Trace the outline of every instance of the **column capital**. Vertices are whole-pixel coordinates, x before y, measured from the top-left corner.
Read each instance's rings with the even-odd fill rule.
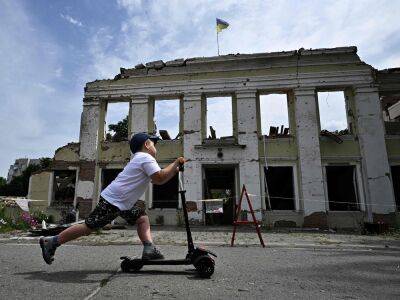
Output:
[[[295,88],[294,90],[294,94],[296,97],[299,96],[314,96],[316,91],[315,87],[308,87],[306,88]]]
[[[235,94],[237,98],[255,98],[258,91],[256,90],[258,89],[247,89],[245,90],[239,90],[235,91]]]
[[[132,95],[131,100],[131,104],[147,104],[149,101],[149,97],[148,95],[140,94],[135,94],[137,95]]]
[[[183,97],[184,101],[201,101],[202,97],[202,93],[200,92],[190,92],[188,93],[184,93]]]
[[[83,106],[99,106],[100,104],[100,99],[97,97],[84,97],[83,100]]]
[[[354,91],[356,94],[367,93],[378,93],[379,91],[377,87],[369,85],[356,85],[354,86],[353,87]]]

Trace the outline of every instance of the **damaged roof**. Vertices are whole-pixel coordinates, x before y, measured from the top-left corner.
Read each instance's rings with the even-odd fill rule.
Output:
[[[364,64],[357,55],[357,47],[353,46],[348,47],[323,48],[317,49],[307,49],[301,48],[297,50],[287,51],[271,52],[248,54],[232,54],[217,56],[206,57],[180,58],[164,62],[163,60],[160,60],[137,64],[134,68],[120,68],[120,73],[112,80],[117,80],[125,78],[161,75],[167,75],[181,73],[192,72],[196,73],[202,68],[204,73],[204,67],[210,68],[211,71],[218,71],[223,69],[226,64],[237,64],[242,61],[247,61],[249,68],[253,67],[251,63],[254,62],[254,67],[260,66],[260,62],[263,67],[273,67],[273,62],[280,61],[285,57],[289,62],[288,67],[290,64],[296,64],[301,58],[304,63],[310,62],[306,57],[315,56],[326,56],[333,57],[336,55],[347,55],[349,63],[360,63]],[[326,63],[336,63],[332,58],[326,58]]]

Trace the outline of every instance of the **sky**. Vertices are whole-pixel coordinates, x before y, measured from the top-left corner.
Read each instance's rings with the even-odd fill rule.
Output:
[[[230,26],[220,34],[220,54],[266,52],[298,49],[346,46],[355,45],[362,60],[379,69],[400,66],[400,1],[339,1],[268,1],[264,0],[234,1],[167,0],[163,1],[117,0],[25,0],[0,0],[0,176],[6,177],[9,166],[19,157],[53,157],[56,148],[79,139],[80,116],[82,111],[83,88],[86,82],[115,77],[121,67],[130,68],[137,64],[160,59],[164,60],[217,55],[215,23],[217,17],[228,22]],[[159,114],[157,122],[172,126],[168,121],[172,117]],[[117,108],[114,119],[122,112]]]

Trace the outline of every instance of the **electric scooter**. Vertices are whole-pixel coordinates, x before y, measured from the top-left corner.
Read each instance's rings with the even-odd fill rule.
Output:
[[[138,272],[145,265],[193,265],[201,278],[210,278],[214,271],[215,261],[210,255],[217,257],[214,253],[205,249],[194,246],[189,224],[188,217],[185,194],[186,192],[183,187],[182,177],[184,169],[182,163],[179,167],[179,193],[181,196],[182,207],[183,211],[188,243],[188,252],[185,258],[172,260],[165,259],[155,260],[144,260],[140,258],[132,258],[125,256],[121,257],[121,268],[123,272]]]

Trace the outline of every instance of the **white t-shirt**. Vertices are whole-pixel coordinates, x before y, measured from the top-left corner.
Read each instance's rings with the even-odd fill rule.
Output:
[[[101,192],[101,196],[110,203],[116,206],[121,210],[127,210],[133,207],[137,201],[144,193],[148,187],[148,185],[151,180],[150,176],[155,173],[161,170],[154,157],[147,153],[141,152],[137,152],[123,170],[118,175],[114,181],[110,184]]]

